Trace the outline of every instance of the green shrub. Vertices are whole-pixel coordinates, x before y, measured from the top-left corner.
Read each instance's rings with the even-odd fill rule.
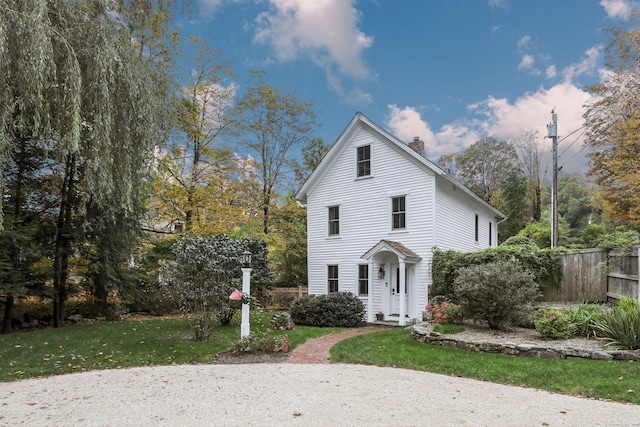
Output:
[[[531,250],[539,250],[540,248],[529,238],[525,236],[511,236],[504,241],[500,246],[514,246],[523,248]]]
[[[560,254],[565,251],[561,249],[550,249],[532,250],[525,246],[502,246],[469,253],[462,253],[450,250],[444,251],[434,247],[431,267],[432,271],[432,285],[430,289],[430,295],[431,299],[438,296],[455,303],[454,288],[454,282],[461,268],[475,266],[480,266],[494,262],[515,260],[523,267],[534,275],[534,281],[542,287],[561,284],[562,278],[562,267]]]
[[[571,323],[575,324],[575,334],[588,337],[595,334],[594,333],[593,323],[600,320],[604,314],[604,308],[602,305],[592,304],[580,304],[576,310],[570,310],[565,313]]]
[[[280,313],[282,314],[277,314],[271,317],[270,322],[270,329],[275,330],[290,330],[294,328],[294,323],[289,313]]]
[[[516,312],[511,320],[512,325],[519,327],[530,329],[535,329],[535,316],[537,312],[533,306],[528,305],[524,307],[520,311]]]
[[[526,270],[515,261],[499,261],[484,265],[461,268],[454,283],[454,291],[456,300],[461,306],[466,318],[476,320],[487,321],[491,329],[499,329],[509,321],[511,321],[540,295],[538,284],[534,282],[532,273]]]
[[[262,334],[249,334],[248,336],[241,338],[239,342],[233,346],[232,351],[244,353],[254,353],[289,352],[290,348],[290,342],[287,335],[272,335],[268,333],[264,333]]]
[[[349,292],[337,292],[326,295],[312,295],[296,299],[291,306],[290,310],[291,318],[296,324],[305,325],[327,327],[354,327],[361,326],[365,324],[364,318],[365,308],[361,300],[355,295]]]
[[[635,350],[640,348],[640,307],[635,299],[625,298],[619,301],[619,305],[608,311],[606,311],[600,319],[593,322],[593,327],[597,333],[603,334],[597,338],[608,341],[607,345],[617,348]]]
[[[558,310],[554,310],[540,309],[535,318],[535,330],[546,338],[555,339],[566,339],[574,335],[576,328],[574,324],[571,321],[568,315]]]

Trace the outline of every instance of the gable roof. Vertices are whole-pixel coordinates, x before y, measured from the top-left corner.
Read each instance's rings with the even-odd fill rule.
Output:
[[[319,164],[305,182],[295,196],[296,199],[306,203],[307,195],[311,193],[328,171],[333,163],[346,148],[349,142],[359,129],[366,128],[370,131],[379,136],[380,140],[394,146],[401,154],[415,162],[426,170],[431,172],[441,177],[465,193],[473,199],[482,204],[493,212],[497,216],[503,218],[506,216],[478,196],[456,179],[448,174],[441,168],[412,149],[406,144],[390,133],[372,121],[362,113],[357,112]]]
[[[386,251],[393,252],[400,259],[412,261],[418,261],[422,258],[413,251],[405,246],[401,243],[383,239],[369,250],[365,254],[360,257],[363,259],[369,259],[377,253],[382,251]]]

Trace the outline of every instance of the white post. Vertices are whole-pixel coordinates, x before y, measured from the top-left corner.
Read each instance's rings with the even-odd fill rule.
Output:
[[[249,313],[250,309],[249,304],[242,304],[241,331],[241,338],[244,338],[250,335],[250,326]],[[253,268],[245,268],[241,268],[243,275],[242,286],[242,290],[243,296],[250,297],[250,274]]]
[[[372,324],[374,320],[373,293],[373,288],[375,281],[374,274],[373,261],[371,258],[368,263],[368,295],[367,299],[368,301],[368,305],[367,322]]]
[[[400,303],[399,312],[400,317],[399,321],[399,325],[403,327],[406,323],[405,314],[406,316],[406,309],[405,305],[406,297],[406,276],[405,271],[406,265],[404,260],[400,260],[399,263],[400,287],[399,292],[400,293],[399,298]]]

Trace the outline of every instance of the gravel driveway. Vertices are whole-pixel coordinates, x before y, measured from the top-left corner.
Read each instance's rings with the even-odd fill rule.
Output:
[[[81,373],[4,383],[0,383],[0,425],[7,426],[297,426],[466,426],[640,426],[640,406],[591,400],[528,389],[402,369],[358,365],[258,364],[223,365],[216,364],[122,369]]]

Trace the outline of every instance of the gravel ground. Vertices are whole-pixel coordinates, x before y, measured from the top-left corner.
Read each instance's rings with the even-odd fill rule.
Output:
[[[592,400],[535,390],[402,369],[342,364],[315,365],[283,363],[279,364],[199,365],[155,367],[96,371],[12,382],[0,383],[0,426],[325,426],[454,426],[640,426],[640,406]]]

